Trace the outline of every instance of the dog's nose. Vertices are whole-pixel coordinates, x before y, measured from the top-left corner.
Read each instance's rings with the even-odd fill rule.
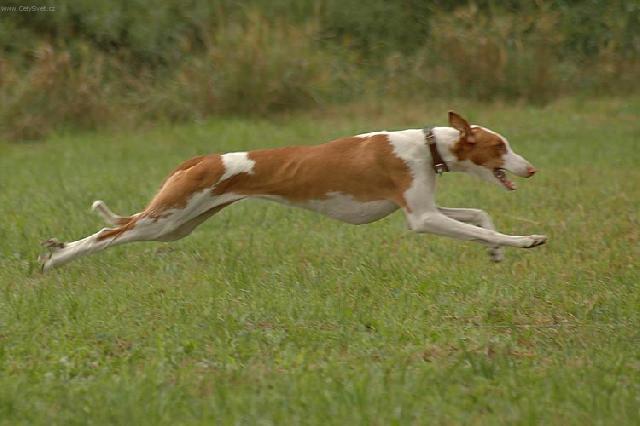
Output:
[[[536,172],[537,170],[531,165],[527,167],[528,176],[526,177],[530,177],[533,176]]]

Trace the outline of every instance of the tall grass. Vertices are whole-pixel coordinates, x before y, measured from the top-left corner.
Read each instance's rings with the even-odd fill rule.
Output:
[[[305,3],[283,0],[268,3],[255,0],[238,5],[230,1],[181,3],[173,0],[155,5],[152,12],[143,2],[58,2],[53,14],[3,14],[0,29],[0,137],[14,140],[40,138],[63,125],[90,129],[103,124],[160,120],[185,120],[223,114],[259,115],[363,98],[379,103],[381,94],[410,100],[419,97],[464,97],[485,100],[501,99],[543,103],[567,94],[621,94],[637,89],[636,80],[640,70],[640,6],[626,1],[575,3],[542,0],[532,4],[485,1],[463,3],[440,1],[399,4],[377,0],[365,4],[352,0]]]
[[[152,100],[145,109],[153,116],[166,117],[175,114],[188,117],[222,113],[245,114],[265,114],[269,112],[305,107],[326,98],[339,83],[340,77],[336,68],[340,61],[324,50],[316,49],[312,41],[318,30],[314,24],[292,25],[277,19],[269,22],[257,11],[250,11],[244,20],[221,25],[213,31],[202,35],[207,47],[202,54],[188,59],[178,67],[172,78],[158,83],[163,90],[153,87],[146,92],[145,101]]]

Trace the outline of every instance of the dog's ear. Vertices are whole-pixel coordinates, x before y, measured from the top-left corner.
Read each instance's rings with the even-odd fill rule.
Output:
[[[453,111],[449,111],[448,115],[449,121],[450,126],[454,128],[460,132],[461,139],[462,139],[468,143],[475,143],[476,141],[471,130],[469,123],[460,115]]]

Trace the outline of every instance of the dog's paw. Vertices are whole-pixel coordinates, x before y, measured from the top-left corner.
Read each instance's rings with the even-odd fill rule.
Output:
[[[497,263],[502,262],[504,259],[504,249],[500,246],[494,246],[496,247],[491,247],[488,249],[488,253],[491,261]]]
[[[66,246],[61,242],[54,238],[47,240],[40,244],[48,250],[44,253],[40,254],[38,258],[38,262],[40,265],[40,269],[42,273],[49,269],[51,263],[50,262],[52,258],[54,253],[61,250]]]
[[[51,252],[47,252],[39,255],[37,261],[40,267],[40,272],[43,273],[48,269],[47,267],[51,258],[52,258],[52,254]]]
[[[533,235],[525,237],[525,241],[522,247],[525,248],[531,248],[539,246],[545,244],[547,240],[547,236],[541,235]]]
[[[52,238],[42,242],[41,245],[48,249],[50,252],[56,251],[65,247],[64,243],[54,238]]]

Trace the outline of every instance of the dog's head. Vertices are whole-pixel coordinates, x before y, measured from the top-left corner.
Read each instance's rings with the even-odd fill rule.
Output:
[[[509,190],[516,190],[515,184],[507,179],[506,175],[507,171],[521,177],[530,177],[534,175],[536,170],[527,160],[513,151],[508,142],[502,135],[480,126],[470,125],[463,117],[450,110],[449,115],[449,125],[459,131],[460,135],[458,140],[451,149],[461,169],[484,180],[498,184]]]

